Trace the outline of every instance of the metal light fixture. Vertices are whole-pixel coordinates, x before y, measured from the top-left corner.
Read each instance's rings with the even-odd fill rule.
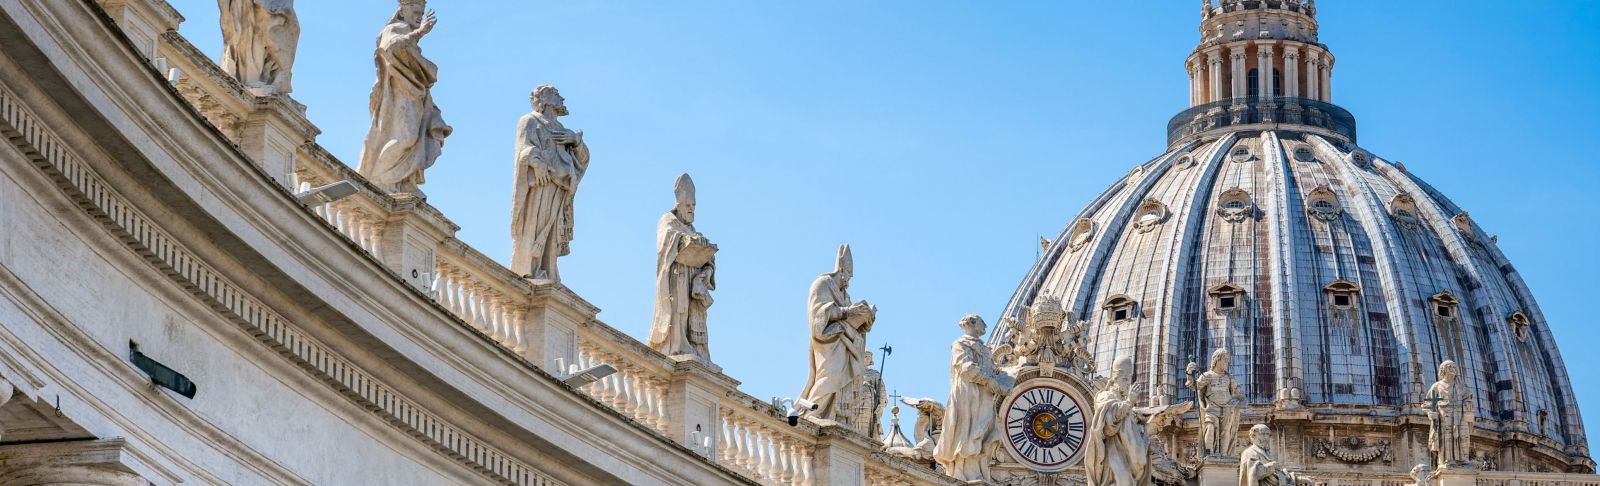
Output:
[[[593,383],[603,378],[615,373],[617,369],[611,365],[606,363],[601,363],[582,370],[575,370],[561,378],[562,382],[572,387],[577,388]],[[572,368],[576,369],[577,365],[573,365]]]
[[[194,398],[197,392],[197,386],[186,376],[161,363],[156,361],[139,351],[137,343],[130,341],[131,354],[130,359],[135,366],[150,376],[153,385],[164,387],[190,399]]]
[[[348,180],[344,180],[334,183],[314,188],[295,194],[295,198],[302,204],[309,206],[316,206],[333,202],[356,194],[359,190],[354,183]]]

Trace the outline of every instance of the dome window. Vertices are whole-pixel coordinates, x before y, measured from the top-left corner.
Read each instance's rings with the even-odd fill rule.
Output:
[[[1176,168],[1181,170],[1186,169],[1193,167],[1195,163],[1193,158],[1189,156],[1184,156],[1178,160],[1175,164]]]
[[[1252,152],[1249,147],[1241,146],[1236,146],[1231,150],[1230,158],[1235,162],[1247,162],[1253,159]]]
[[[1091,242],[1095,232],[1095,224],[1091,221],[1087,219],[1079,219],[1073,226],[1067,241],[1069,251],[1075,252],[1086,246]]]
[[[1337,200],[1336,194],[1326,186],[1322,186],[1313,190],[1308,196],[1309,203],[1307,209],[1309,214],[1318,219],[1325,221],[1332,221],[1338,218],[1341,213],[1341,209]]]
[[[1294,149],[1293,156],[1296,160],[1303,162],[1315,162],[1316,160],[1314,154],[1308,147],[1301,146]]]
[[[1517,311],[1508,316],[1507,321],[1514,334],[1519,342],[1526,342],[1530,334],[1530,320],[1523,312]]]
[[[1450,292],[1441,292],[1429,298],[1433,308],[1434,317],[1441,319],[1455,319],[1457,308],[1460,302]]]
[[[1240,222],[1252,216],[1254,212],[1253,202],[1248,192],[1238,188],[1233,188],[1223,192],[1219,199],[1217,213],[1227,222]]]
[[[1402,229],[1411,230],[1421,229],[1422,221],[1418,215],[1418,211],[1414,199],[1408,195],[1403,193],[1394,197],[1389,204],[1392,218]]]
[[[1361,168],[1370,168],[1370,158],[1365,151],[1357,149],[1353,151],[1350,156],[1351,163]]]
[[[1121,294],[1117,294],[1108,299],[1102,308],[1106,310],[1110,323],[1118,323],[1129,322],[1138,317],[1136,302],[1126,295]]]
[[[1135,229],[1141,232],[1149,232],[1162,223],[1167,217],[1168,213],[1165,205],[1153,199],[1146,199],[1138,208],[1135,213],[1134,224]]]
[[[1328,306],[1335,310],[1351,310],[1355,308],[1360,290],[1359,286],[1353,282],[1342,279],[1337,279],[1325,287],[1324,291],[1327,296]]]
[[[1222,283],[1208,290],[1213,310],[1218,314],[1231,315],[1238,313],[1243,306],[1244,289],[1232,283]]]
[[[1452,220],[1463,234],[1471,236],[1473,232],[1473,223],[1469,215],[1466,211],[1463,211],[1453,217]]]

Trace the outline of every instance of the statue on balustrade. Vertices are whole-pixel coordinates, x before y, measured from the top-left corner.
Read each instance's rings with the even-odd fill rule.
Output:
[[[1250,444],[1240,455],[1239,466],[1239,486],[1308,486],[1316,483],[1312,479],[1290,471],[1274,457],[1271,451],[1272,433],[1268,425],[1258,424],[1249,429]]]
[[[400,7],[380,33],[375,53],[377,78],[371,94],[369,109],[372,119],[364,144],[357,171],[386,192],[420,194],[418,187],[425,182],[424,171],[433,165],[441,152],[443,143],[453,130],[445,122],[431,95],[431,89],[437,81],[437,66],[422,55],[419,41],[435,27],[436,17],[431,10],[425,12],[425,0],[400,0]]]
[[[1239,425],[1240,411],[1246,400],[1238,383],[1228,372],[1230,356],[1225,349],[1219,347],[1211,354],[1210,369],[1196,377],[1192,374],[1197,370],[1197,365],[1191,362],[1188,367],[1189,379],[1186,384],[1196,392],[1196,404],[1200,410],[1202,422],[1202,447],[1206,456],[1231,456]]]
[[[958,324],[963,333],[952,345],[951,388],[940,437],[934,448],[933,457],[943,467],[946,474],[964,481],[987,481],[991,479],[988,463],[993,448],[1001,444],[1002,434],[995,403],[1015,384],[1013,378],[997,370],[989,348],[981,339],[988,329],[983,319],[974,313],[961,318]]]
[[[1436,456],[1436,469],[1459,468],[1469,463],[1470,443],[1475,413],[1472,391],[1460,382],[1458,365],[1453,361],[1447,360],[1440,364],[1437,371],[1439,379],[1430,387],[1424,400],[1431,426],[1428,439],[1428,447]]]
[[[532,92],[531,100],[533,111],[519,119],[515,147],[514,189],[511,232],[514,242],[511,260],[511,271],[529,278],[556,281],[559,277],[557,257],[569,254],[574,227],[573,206],[575,192],[588,166],[589,153],[581,131],[567,130],[558,119],[569,114],[563,98],[553,86],[541,85]]]
[[[810,372],[806,383],[799,396],[816,404],[818,408],[812,415],[821,419],[840,420],[849,416],[845,394],[864,378],[866,367],[866,336],[875,320],[876,308],[867,302],[853,302],[847,291],[853,272],[853,264],[849,245],[840,245],[835,271],[820,275],[810,287],[808,302],[808,318],[811,335],[810,346]]]
[[[291,73],[300,31],[292,0],[218,0],[224,47],[219,64],[224,72],[232,76],[254,93],[260,95],[287,94],[292,90]]]
[[[655,306],[648,346],[669,356],[690,356],[710,364],[707,336],[707,311],[712,302],[710,292],[715,289],[714,256],[718,248],[693,227],[696,204],[694,183],[686,173],[678,177],[675,184],[676,207],[663,215],[658,225]]]
[[[1153,472],[1161,458],[1155,457],[1150,436],[1152,424],[1164,424],[1192,408],[1190,403],[1135,408],[1131,393],[1134,383],[1135,370],[1132,358],[1124,356],[1113,361],[1109,383],[1095,395],[1092,415],[1086,442],[1083,462],[1088,486],[1148,486],[1152,484]]]
[[[888,402],[883,380],[880,370],[874,369],[875,364],[874,355],[869,351],[865,356],[863,377],[859,386],[847,393],[851,396],[850,402],[855,404],[853,408],[854,412],[848,422],[857,427],[869,437],[883,437],[881,419]]]

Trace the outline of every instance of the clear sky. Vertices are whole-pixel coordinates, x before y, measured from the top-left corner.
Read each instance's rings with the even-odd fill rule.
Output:
[[[795,396],[807,374],[806,291],[818,274],[831,269],[837,244],[851,242],[857,267],[850,293],[880,306],[870,345],[893,344],[886,372],[888,386],[906,395],[946,398],[950,347],[960,315],[977,312],[992,323],[1036,257],[1038,235],[1054,237],[1089,200],[1130,169],[1165,150],[1165,122],[1188,102],[1184,59],[1198,41],[1199,0],[1008,2],[890,0],[859,2],[434,0],[440,24],[422,45],[441,70],[434,96],[454,130],[424,188],[431,202],[462,227],[458,237],[504,263],[509,257],[513,131],[534,85],[558,85],[572,110],[566,126],[583,130],[594,157],[577,197],[574,252],[560,261],[564,283],[601,308],[603,321],[641,339],[647,335],[652,307],[655,222],[673,204],[673,177],[691,172],[699,189],[696,227],[721,246],[710,326],[712,357],[756,397]],[[1600,416],[1600,357],[1586,346],[1599,338],[1600,231],[1594,221],[1600,167],[1600,1],[1368,1],[1320,1],[1321,40],[1336,54],[1333,99],[1358,117],[1361,145],[1390,160],[1398,160],[1466,209],[1492,235],[1531,287],[1563,350],[1579,401],[1591,424]],[[297,1],[302,30],[293,86],[330,152],[354,166],[369,122],[367,99],[374,77],[372,51],[377,32],[394,11],[393,0]],[[221,52],[215,0],[168,0],[187,17],[182,33],[213,58]]]

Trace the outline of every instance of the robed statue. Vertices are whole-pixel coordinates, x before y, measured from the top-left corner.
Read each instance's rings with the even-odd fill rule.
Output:
[[[588,166],[589,153],[581,131],[566,130],[558,118],[569,114],[563,98],[553,86],[543,85],[536,88],[531,95],[532,112],[522,117],[518,122],[515,155],[514,189],[511,231],[514,243],[511,260],[511,270],[516,274],[535,279],[558,281],[557,257],[569,254],[574,227],[573,206],[575,192]]]
[[[988,460],[992,447],[1000,445],[1003,437],[995,402],[1015,384],[1013,378],[996,370],[989,347],[981,340],[986,331],[986,323],[977,314],[970,314],[960,320],[959,325],[964,334],[952,344],[951,389],[943,423],[943,430],[933,452],[933,457],[944,469],[946,474],[964,481],[986,481],[990,479]]]
[[[853,272],[853,263],[849,246],[841,244],[834,271],[820,275],[811,286],[808,299],[808,318],[811,335],[810,346],[810,372],[806,383],[799,396],[816,404],[818,408],[812,415],[821,419],[836,420],[849,416],[848,411],[843,409],[849,402],[846,395],[853,392],[865,373],[866,335],[875,320],[876,308],[866,302],[853,302],[847,291]],[[867,424],[853,424],[865,428]]]
[[[1190,403],[1135,408],[1131,393],[1135,371],[1132,359],[1125,356],[1114,360],[1108,385],[1095,395],[1083,461],[1088,486],[1151,486],[1154,461],[1151,448],[1150,424],[1163,422],[1190,409]]]
[[[1200,410],[1202,433],[1202,446],[1207,456],[1230,456],[1233,452],[1235,439],[1238,432],[1241,408],[1246,401],[1238,382],[1227,372],[1231,359],[1226,349],[1218,348],[1211,354],[1210,368],[1197,377],[1192,377],[1188,385],[1195,390],[1196,404]],[[1190,363],[1191,373],[1195,365]]]
[[[223,71],[257,94],[287,94],[292,90],[291,73],[300,31],[292,0],[218,0],[224,45],[219,64]]]
[[[663,215],[658,225],[655,306],[648,346],[668,356],[686,355],[710,363],[706,325],[707,311],[712,302],[710,292],[715,289],[714,258],[717,246],[694,228],[695,208],[695,185],[686,173],[677,178],[674,189],[676,201],[675,208]]]
[[[1431,424],[1428,440],[1428,447],[1436,456],[1436,469],[1443,469],[1468,463],[1475,411],[1472,391],[1460,382],[1458,365],[1454,361],[1446,360],[1438,366],[1438,380],[1429,389],[1423,401]]]
[[[1250,445],[1240,454],[1238,480],[1238,486],[1294,486],[1315,484],[1310,478],[1288,471],[1285,465],[1279,462],[1271,452],[1272,432],[1266,424],[1256,424],[1249,430]]]
[[[419,41],[435,27],[436,19],[432,11],[425,11],[425,0],[400,0],[400,7],[380,33],[375,52],[377,78],[371,93],[369,108],[372,119],[359,161],[358,172],[386,192],[420,194],[418,186],[425,182],[424,171],[433,165],[440,154],[444,140],[453,130],[445,122],[431,95],[431,89],[437,81],[437,66],[422,55]]]

